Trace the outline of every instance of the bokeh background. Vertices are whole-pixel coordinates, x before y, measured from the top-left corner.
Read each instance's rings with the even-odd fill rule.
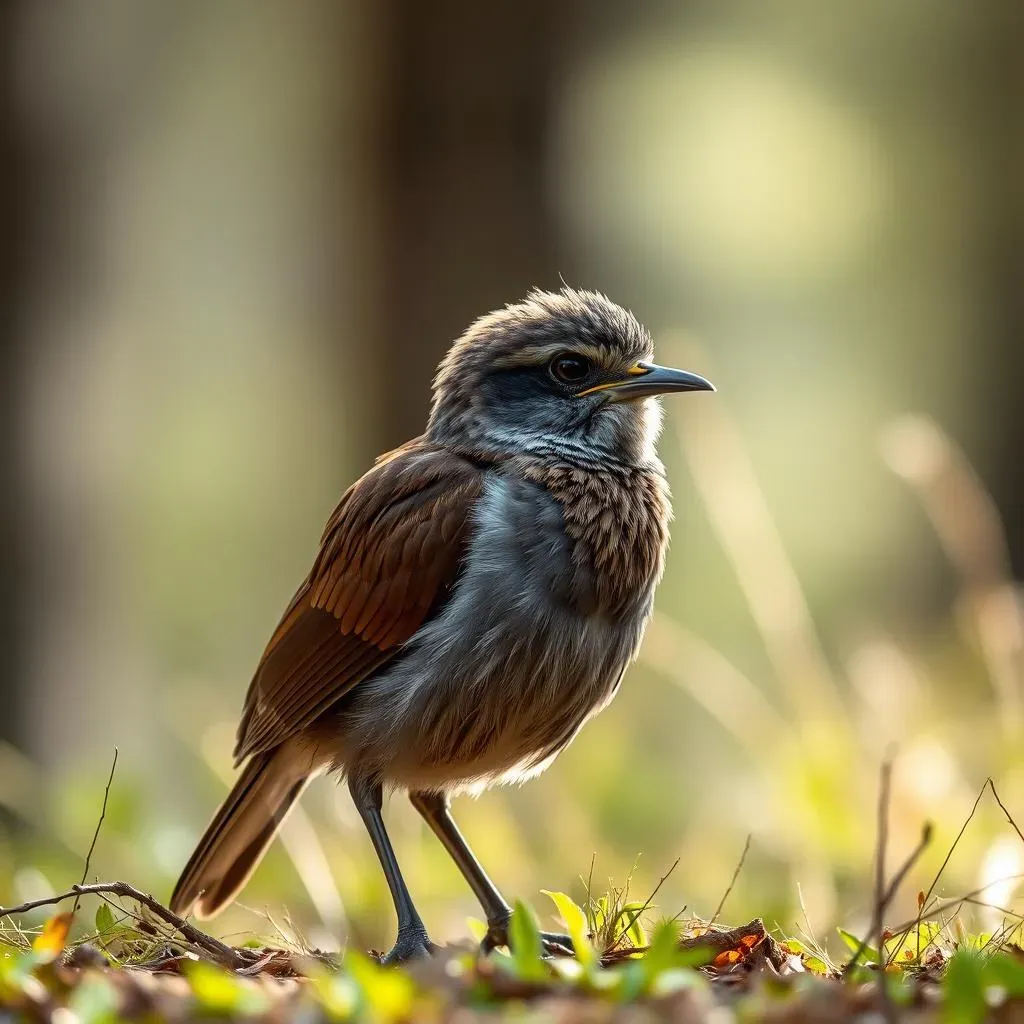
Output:
[[[79,878],[115,746],[121,753],[90,874],[125,878],[164,897],[227,783],[234,721],[258,653],[309,562],[332,504],[376,454],[421,430],[435,361],[471,318],[536,286],[594,286],[634,309],[656,334],[661,358],[711,375],[720,394],[669,401],[663,449],[678,506],[671,554],[650,637],[620,696],[541,780],[456,805],[463,827],[504,889],[542,906],[541,887],[582,893],[580,876],[631,882],[641,899],[678,858],[656,901],[663,913],[715,911],[750,833],[751,850],[722,915],[830,937],[836,924],[862,925],[870,908],[878,766],[895,743],[890,863],[902,859],[930,818],[937,838],[901,899],[910,915],[990,774],[1009,808],[1024,818],[1024,650],[1018,581],[1024,569],[1024,7],[1014,0],[924,2],[522,0],[518,3],[194,0],[8,0],[2,5],[0,427],[0,904],[45,894]],[[313,788],[219,933],[300,931],[316,942],[387,945],[393,925],[385,887],[347,795],[326,781]],[[453,868],[400,797],[386,811],[401,858],[435,939],[463,937],[475,906]],[[1013,910],[1024,846],[986,797],[938,885],[948,895],[991,883],[984,900]]]

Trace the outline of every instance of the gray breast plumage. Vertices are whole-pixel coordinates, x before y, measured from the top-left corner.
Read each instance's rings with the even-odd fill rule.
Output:
[[[655,578],[636,590],[635,599],[611,618],[596,603],[590,567],[574,556],[574,545],[566,531],[562,507],[543,486],[516,475],[491,474],[474,514],[475,525],[461,574],[452,595],[439,614],[418,630],[401,659],[355,689],[341,714],[345,767],[372,772],[394,785],[411,788],[471,789],[500,780],[519,780],[540,771],[572,739],[586,719],[606,705],[639,644],[652,605]]]

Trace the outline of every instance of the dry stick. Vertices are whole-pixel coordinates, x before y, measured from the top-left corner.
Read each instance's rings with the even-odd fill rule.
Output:
[[[977,903],[975,896],[985,890],[986,886],[958,899],[954,899],[941,904],[928,913],[924,914],[924,909],[954,851],[975,813],[986,788],[991,789],[992,794],[1007,820],[1024,842],[1024,835],[998,794],[992,778],[988,777],[981,788],[969,814],[947,854],[924,898],[920,902],[918,915],[916,922],[918,941],[920,941],[920,925],[923,921],[939,914],[950,907],[958,907],[964,903]],[[897,930],[903,932],[903,936],[892,956],[897,956],[914,924]]]
[[[637,916],[646,911],[665,882],[674,872],[680,862],[681,858],[677,857],[676,859],[666,872],[660,877],[658,882],[653,889],[645,901]]]
[[[151,896],[122,881],[73,886],[68,891],[49,897],[28,902],[9,908],[0,908],[0,917],[22,914],[40,907],[54,905],[73,896],[108,894],[133,900],[145,907],[164,922],[170,925],[186,939],[207,953],[215,960],[225,966],[235,969],[248,965],[246,959],[226,944],[203,932],[161,904]]]
[[[924,911],[942,875],[967,828],[974,816],[989,780],[985,781],[979,792],[969,813],[939,868],[922,900],[919,900],[917,923],[918,929],[921,922],[932,915],[926,915]],[[907,929],[893,953],[893,957],[897,957],[904,945],[910,929]]]
[[[892,760],[888,756],[881,766],[879,794],[877,812],[877,832],[874,886],[874,913],[872,923],[872,930],[878,940],[879,956],[881,960],[883,921],[883,904],[885,884],[885,860],[888,838],[888,815],[891,790]]]
[[[708,925],[709,929],[716,922],[741,872],[751,845],[752,835],[748,833],[746,838],[744,847],[729,884],[718,905]]]
[[[1015,919],[1019,922],[1024,922],[1024,914],[1020,913],[990,902],[969,897],[965,897],[962,902],[992,910],[993,910]]]
[[[657,894],[667,879],[671,876],[680,862],[681,857],[677,857],[671,866],[661,877],[656,885],[643,904],[632,916],[626,930],[632,926],[649,907]],[[625,934],[624,930],[605,953],[615,952],[618,946]],[[680,914],[684,912],[686,908],[684,907]]]
[[[965,903],[976,903],[983,906],[989,905],[978,901],[977,897],[993,886],[1001,882],[1024,878],[1024,873],[1002,877],[990,882],[964,895],[946,900],[936,904],[928,911],[894,928],[889,929],[892,936],[908,933],[922,922],[938,917],[950,910],[956,910]]]
[[[926,823],[922,830],[921,839],[894,877],[885,891],[881,901],[883,915],[891,904],[904,880],[931,840],[933,832],[932,823]],[[870,931],[863,939],[849,962],[843,969],[843,975],[848,974],[861,958],[874,932]],[[965,897],[936,907],[934,911],[926,915],[922,920],[939,914],[950,906],[965,901]],[[918,921],[914,920],[897,929],[889,929],[890,935],[894,936],[911,930]],[[879,954],[880,958],[882,954],[881,948]]]
[[[85,860],[82,877],[79,885],[85,885],[87,878],[91,860],[106,813],[108,800],[118,758],[118,749],[115,745],[113,758],[103,797],[100,816],[97,822],[92,839]],[[80,900],[76,897],[72,910],[72,914],[77,913]]]
[[[1018,826],[1002,801],[994,785],[992,778],[988,777],[987,783],[997,803],[1004,814],[1008,821],[1022,841],[1024,841],[1024,834]]]
[[[873,933],[877,940],[879,973],[878,978],[879,997],[883,1014],[888,1024],[896,1024],[897,1017],[889,993],[885,975],[884,952],[885,880],[885,861],[888,839],[888,822],[891,793],[892,760],[890,754],[883,762],[881,769],[877,816],[877,833],[874,893]]]
[[[983,796],[987,783],[985,783],[979,792],[968,816],[964,822],[926,893],[921,907],[928,902],[955,850],[972,819]]]

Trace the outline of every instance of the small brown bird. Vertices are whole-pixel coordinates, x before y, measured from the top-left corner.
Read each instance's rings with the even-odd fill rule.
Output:
[[[660,424],[658,393],[715,389],[700,375],[654,365],[651,338],[634,316],[598,293],[565,289],[557,293],[534,291],[524,301],[480,318],[454,343],[438,369],[426,433],[384,456],[346,492],[327,523],[312,570],[293,598],[262,656],[245,701],[234,756],[245,768],[188,862],[170,902],[175,913],[211,917],[237,896],[310,778],[329,770],[344,775],[386,876],[398,916],[398,937],[386,963],[428,954],[433,947],[403,879],[381,815],[383,789],[404,790],[452,857],[482,905],[489,925],[486,946],[507,944],[510,907],[474,857],[449,813],[450,795],[523,780],[544,770],[590,717],[607,705],[640,644],[663,567],[670,514],[668,490],[655,446]],[[565,936],[549,935],[548,948],[567,945]]]

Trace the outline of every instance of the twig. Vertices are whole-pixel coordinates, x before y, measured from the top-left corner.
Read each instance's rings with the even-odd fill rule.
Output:
[[[665,882],[675,870],[682,859],[678,856],[671,866],[661,877],[641,907],[633,913],[626,930],[620,933],[606,953],[615,951],[625,935],[625,933],[647,910]],[[685,906],[680,914],[686,911]]]
[[[927,913],[921,913],[915,918],[903,923],[897,927],[889,929],[890,933],[894,936],[908,933],[922,922],[939,917],[947,911],[956,909],[965,903],[977,903],[977,897],[993,886],[1002,882],[1024,878],[1024,873],[1020,873],[993,880],[980,887],[965,894],[936,904]]]
[[[682,918],[684,914],[688,911],[688,904],[684,904],[683,908],[675,915],[670,919],[670,923],[674,924]]]
[[[1024,921],[1024,914],[989,902],[971,897],[965,897],[963,902],[976,906],[996,911],[1006,916],[1013,918],[1019,923]]]
[[[963,824],[926,893],[922,903],[922,907],[927,903],[934,891],[959,842],[976,812],[987,785],[987,780],[979,792],[968,816]]]
[[[891,789],[892,759],[888,755],[881,766],[878,808],[878,838],[876,848],[875,883],[875,896],[871,927],[842,971],[844,976],[848,975],[859,961],[872,937],[876,939],[878,947],[879,966],[884,984],[884,922],[885,914],[907,874],[932,839],[932,827],[930,823],[925,824],[918,844],[887,886],[885,884],[885,856],[888,837],[888,813]],[[886,988],[882,993],[884,1010],[888,1019],[894,1016]]]
[[[997,803],[1004,814],[1008,821],[1022,841],[1024,841],[1024,834],[1018,826],[1002,801],[995,787],[993,780],[989,776],[987,783]]]
[[[645,912],[647,910],[665,882],[674,872],[680,862],[681,858],[677,857],[673,863],[665,873],[661,877],[645,901],[638,914]]]
[[[886,907],[885,876],[885,862],[888,839],[888,821],[891,792],[892,760],[890,754],[883,762],[881,769],[877,817],[877,835],[874,892],[873,933],[876,938],[878,953],[878,989],[883,1014],[888,1024],[896,1024],[897,1017],[890,996],[885,975],[884,937],[884,920]]]
[[[86,883],[91,860],[106,813],[108,800],[118,758],[118,749],[115,745],[113,758],[103,797],[100,816],[97,822],[92,839],[85,860],[80,886]],[[77,913],[80,900],[77,895],[72,910],[72,914]]]
[[[961,839],[974,816],[990,780],[986,780],[979,791],[969,814],[965,820],[923,898],[919,900],[917,923],[918,930],[921,922],[933,915],[924,913],[924,909],[928,904],[941,877]],[[898,956],[906,941],[906,937],[909,933],[909,928],[904,934],[893,953],[893,957]]]
[[[0,917],[22,914],[40,907],[55,905],[74,896],[107,894],[133,900],[145,907],[164,922],[171,926],[187,940],[206,952],[215,961],[232,969],[238,969],[247,965],[247,960],[235,950],[213,937],[203,932],[159,903],[155,898],[122,881],[72,886],[68,891],[49,897],[28,902],[9,908],[0,908]]]
[[[741,872],[751,845],[752,835],[748,833],[745,842],[742,853],[734,871],[728,886],[719,903],[709,923],[709,927],[713,925],[717,920]]]
[[[927,821],[922,829],[922,833],[919,842],[890,883],[885,895],[884,906],[888,908],[909,872],[931,841],[933,834],[933,824]]]
[[[934,829],[930,823],[926,823],[922,830],[921,839],[893,878],[883,895],[881,902],[883,916],[895,897],[900,886],[931,840]],[[922,920],[939,915],[944,909],[966,901],[967,897],[962,898],[937,906],[933,911],[898,928],[888,930],[891,937],[908,932]],[[843,975],[848,974],[858,962],[866,949],[873,932],[869,932],[861,942],[850,961],[843,969]],[[879,955],[881,959],[883,950],[879,948]],[[893,955],[897,955],[898,947]]]

